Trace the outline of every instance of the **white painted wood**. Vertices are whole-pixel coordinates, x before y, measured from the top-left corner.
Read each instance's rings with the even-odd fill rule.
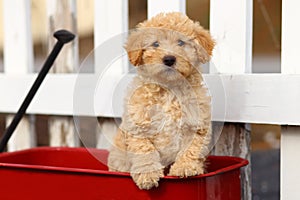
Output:
[[[159,13],[163,12],[167,12],[178,11],[184,13],[186,12],[186,1],[182,0],[162,0],[164,1],[158,0],[149,0],[147,1],[148,5],[147,7],[148,9],[148,13],[147,11],[148,19],[154,16]]]
[[[17,0],[3,0],[4,25],[4,62],[4,69],[5,73],[19,73],[23,74],[32,71],[33,67],[33,52],[31,30],[31,20],[30,16],[31,8],[31,0],[25,0],[21,1]]]
[[[75,132],[75,128],[73,118],[71,117],[67,117],[63,116],[65,117],[51,117],[53,118],[49,120],[49,131],[50,135],[49,140],[50,146],[63,146],[74,147],[79,146],[79,141],[77,136]]]
[[[296,155],[300,148],[300,126],[282,126],[281,137],[281,158],[280,179],[281,183],[280,189],[281,199],[299,199],[300,197],[299,193],[300,177],[300,173],[298,169],[300,165],[299,160]],[[282,0],[282,40],[281,63],[281,70],[282,74],[294,74],[293,76],[300,76],[300,71],[298,63],[299,58],[299,54],[300,48],[299,49],[300,41],[299,36],[300,32],[299,28],[295,26],[296,20],[300,17],[300,13],[298,9],[297,9],[300,5],[300,1],[286,0]],[[286,88],[286,89],[292,92],[299,93],[299,87],[294,88],[292,84],[291,86]],[[292,116],[299,121],[300,118],[296,116]],[[295,108],[295,110],[299,111],[299,108]]]
[[[25,74],[29,72],[33,71],[33,52],[31,30],[31,20],[30,16],[31,8],[31,1],[29,0],[20,1],[16,0],[3,0],[4,26],[4,72],[7,74]],[[34,121],[34,117],[24,117],[19,124],[11,138],[8,143],[7,147],[8,151],[14,151],[28,148],[32,147],[36,145],[35,136],[34,126],[33,125]],[[14,115],[9,115],[6,120],[6,124],[9,125]],[[15,107],[17,110],[21,104],[16,104]],[[9,85],[3,85],[9,89]]]
[[[120,74],[128,71],[128,63],[126,57],[120,58],[120,56],[125,55],[125,51],[123,47],[125,41],[126,33],[128,30],[128,0],[113,0],[115,1],[107,0],[95,0],[94,3],[94,49],[95,71],[100,74],[104,71],[109,67],[106,62],[105,58],[111,58],[109,63],[114,60],[117,67],[111,67],[112,72],[110,73]],[[106,48],[100,48],[104,46]]]
[[[76,7],[76,0],[47,0],[47,10],[48,24],[47,26],[49,34],[48,46],[48,50],[51,51],[57,40],[52,36],[54,32],[60,29],[65,29],[70,31],[77,35],[77,31],[76,14],[77,16]],[[72,42],[64,46],[51,69],[52,72],[57,73],[70,73],[75,72],[78,67],[78,39],[78,35]]]
[[[210,0],[210,31],[216,41],[216,46],[214,50],[212,59],[210,63],[210,74],[223,73],[239,74],[250,73],[252,70],[252,20],[253,2],[246,0],[234,1],[236,0]],[[215,139],[214,143],[218,142],[215,147],[216,153],[220,154],[223,150],[223,154],[238,156],[250,160],[250,140],[249,133],[246,129],[246,124],[226,123],[222,128],[221,140],[217,141],[220,132],[214,132]],[[249,164],[242,172],[242,199],[251,199],[251,169]],[[230,93],[238,90],[243,91],[248,88],[246,80],[244,85],[234,85],[237,83],[232,83],[231,87],[226,88],[225,91],[228,103],[226,107],[227,114],[233,113],[233,108],[228,106],[232,101],[236,103],[236,98],[231,99]],[[248,98],[238,98],[239,112],[243,112],[244,108],[248,103]],[[224,110],[217,108],[213,104],[213,116],[215,110],[224,112]],[[220,98],[212,94],[212,100],[215,101]],[[225,116],[216,121],[226,121]],[[235,143],[229,143],[232,141],[238,141]],[[233,115],[240,115],[238,112]],[[215,93],[219,95],[221,91]],[[217,114],[222,117],[222,113]],[[225,152],[224,149],[230,150]],[[237,116],[231,116],[235,118]],[[233,122],[238,122],[234,120]]]
[[[115,120],[116,119],[110,118],[104,118],[106,119],[101,119],[99,123],[99,126],[97,126],[97,146],[95,147],[102,149],[110,149],[113,143],[113,140],[116,133],[117,133],[118,125]]]
[[[117,1],[105,0],[100,1],[94,0],[95,6],[94,14],[95,18],[94,31],[94,52],[95,72],[100,77],[109,74],[110,77],[118,76],[129,71],[129,62],[123,47],[126,40],[128,29],[128,0],[115,0]],[[102,149],[110,145],[106,138],[106,134],[112,133],[114,130],[110,128],[111,124],[109,119],[101,118],[102,123],[100,128],[99,124],[96,129],[96,140],[95,144],[98,149],[101,145]],[[94,92],[90,93],[85,96],[91,99],[86,99],[80,92],[84,92],[84,88],[74,91],[75,102],[79,98],[84,98],[83,102],[87,102],[89,103],[83,106],[90,111],[94,112],[93,106]],[[92,87],[94,90],[98,80],[92,79],[93,85]],[[104,98],[102,102],[110,106],[110,102],[107,102],[108,99]],[[76,102],[75,105],[75,113],[79,112],[76,108]]]
[[[280,192],[282,200],[295,199],[299,199],[300,197],[299,191],[300,179],[300,173],[299,169],[300,163],[297,155],[300,150],[300,127],[292,126],[282,126],[281,145],[281,162],[280,160],[281,168],[281,173],[280,177],[281,181],[281,188]]]
[[[296,24],[297,24],[300,17],[299,6],[300,8],[300,1],[292,0],[283,0],[282,3],[282,52],[281,57],[282,63],[281,67],[281,72],[287,74],[300,74],[299,60],[300,44],[300,30]]]
[[[35,116],[29,115],[31,116],[25,117],[21,120],[14,133],[10,139],[7,146],[7,150],[10,152],[26,149],[36,146],[36,138],[34,125],[35,123]],[[13,119],[14,115],[8,115],[6,118],[6,124],[9,125]]]
[[[210,73],[247,73],[251,72],[252,50],[252,18],[253,2],[248,0],[238,0],[240,1],[232,0],[210,0],[210,31],[216,41],[216,46],[214,50],[213,55],[210,66]]]
[[[64,29],[68,30],[72,32],[76,35],[77,31],[76,18],[77,14],[76,9],[76,0],[48,0],[47,2],[48,26],[48,30],[51,35],[56,31],[60,29]],[[59,117],[53,116],[49,118],[49,130],[50,146],[69,146],[73,147],[79,145],[79,139],[76,134],[73,119],[70,117]],[[65,45],[60,54],[56,60],[52,68],[52,72],[57,73],[71,73],[76,71],[78,64],[78,35],[73,42],[70,44]],[[48,41],[49,47],[49,51],[51,51],[56,42],[56,38],[50,37]]]
[[[225,100],[226,106],[226,113],[224,121],[231,122],[237,122],[291,125],[300,125],[300,106],[299,102],[300,96],[300,75],[262,74],[250,74],[248,75],[204,75],[205,80],[208,85],[210,92],[215,94],[222,93],[223,88],[219,85],[221,80],[222,82],[226,96]],[[123,96],[126,88],[133,75],[129,75],[125,78],[121,76],[109,76],[104,79],[105,89],[99,86],[99,77],[92,75],[82,74],[80,79],[74,74],[49,74],[42,85],[32,103],[28,109],[28,113],[66,115],[72,115],[74,112],[73,104],[75,100],[86,102],[91,106],[75,110],[78,115],[95,116],[120,117],[122,112],[122,108],[117,108],[111,111],[111,102],[118,105],[118,107],[122,107]],[[0,112],[15,112],[20,103],[30,87],[36,75],[17,76],[18,75],[0,75],[0,92],[7,94],[0,99]],[[221,94],[218,98],[213,98],[213,108],[221,108],[224,101]],[[218,109],[213,109],[213,120],[218,121],[222,120],[222,113],[219,113]],[[77,86],[81,84],[81,89]],[[74,90],[80,89],[76,93]],[[10,85],[9,89],[6,85]],[[114,101],[110,100],[114,97]]]

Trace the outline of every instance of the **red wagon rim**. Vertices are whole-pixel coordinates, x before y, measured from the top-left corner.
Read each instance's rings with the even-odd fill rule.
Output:
[[[100,175],[105,176],[111,176],[130,177],[130,173],[120,172],[114,172],[106,170],[101,170],[78,168],[62,167],[42,165],[26,164],[11,163],[1,162],[0,160],[0,168],[11,168],[21,170],[49,171],[67,173],[76,173],[93,175],[98,176]],[[228,160],[232,161],[236,163],[226,167],[210,172],[200,175],[189,177],[184,179],[196,179],[214,176],[217,175],[235,170],[245,166],[249,163],[247,160],[238,157],[226,156],[208,156],[212,159],[217,158],[224,161]],[[51,151],[55,151],[62,152],[60,151],[69,152],[89,152],[93,157],[93,152],[106,151],[107,153],[107,150],[96,149],[92,148],[83,148],[55,147],[39,147],[35,148],[24,150],[14,152],[4,153],[0,154],[0,159],[5,157],[12,156],[34,152],[39,151],[47,152]],[[161,179],[183,179],[175,176],[174,176],[165,176]]]

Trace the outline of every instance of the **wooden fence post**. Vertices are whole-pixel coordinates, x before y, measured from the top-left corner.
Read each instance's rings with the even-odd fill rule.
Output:
[[[49,34],[53,34],[56,30],[61,29],[66,29],[76,34],[77,29],[76,24],[76,0],[47,0],[47,5],[48,25],[48,30]],[[60,117],[57,116],[49,118],[49,122],[50,146],[79,146],[79,141],[78,137],[75,132],[74,122],[72,117]],[[78,65],[78,35],[71,44],[66,45],[58,57],[52,69],[52,73],[68,73],[75,72]],[[50,50],[55,42],[52,36],[49,36],[49,48]]]
[[[253,2],[246,0],[237,1],[233,0],[210,0],[210,30],[217,43],[210,66],[210,73],[226,73],[237,74],[250,73],[252,70],[252,18]],[[228,123],[223,124],[218,122],[213,129],[216,133],[221,133],[220,137],[215,137],[213,143],[217,143],[211,153],[217,155],[226,155],[242,157],[250,161],[250,132],[246,124]],[[250,164],[242,170],[242,199],[247,200],[251,199],[251,169]],[[226,112],[230,112],[230,110],[226,110]]]
[[[227,156],[234,156],[244,158],[250,162],[251,156],[251,141],[250,128],[248,124],[238,123],[227,123],[223,124],[222,122],[217,123],[213,123],[213,135],[216,135],[220,137],[213,137],[213,142],[215,145],[211,153],[212,155]],[[244,168],[241,172],[242,190],[242,199],[247,200],[251,199],[251,162],[249,165]],[[221,133],[221,135],[218,134]]]
[[[28,73],[33,71],[33,48],[31,32],[31,20],[30,16],[31,8],[31,1],[29,0],[20,1],[16,0],[3,0],[4,26],[4,32],[5,36],[4,41],[4,72],[7,74],[13,74],[24,75]],[[32,147],[36,145],[34,126],[34,116],[30,116],[28,117],[24,117],[18,126],[13,135],[8,143],[8,151],[12,151],[19,150]],[[11,114],[6,119],[7,124],[9,124],[13,117]],[[24,91],[24,98],[26,93],[28,91]],[[22,101],[20,98],[20,105]]]

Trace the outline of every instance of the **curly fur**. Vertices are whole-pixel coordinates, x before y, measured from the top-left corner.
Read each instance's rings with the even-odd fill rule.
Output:
[[[122,121],[114,141],[114,145],[109,154],[108,164],[110,171],[130,172],[133,179],[140,189],[149,189],[158,185],[158,181],[164,174],[164,169],[171,165],[168,175],[183,177],[193,176],[204,173],[204,163],[207,155],[211,132],[211,118],[210,97],[204,84],[199,65],[206,62],[211,58],[214,42],[208,31],[204,30],[198,22],[194,22],[182,13],[173,12],[159,14],[151,19],[139,24],[135,30],[130,33],[125,46],[130,61],[137,69],[137,75],[133,80],[128,89]],[[176,58],[174,65],[168,67],[163,61],[165,57],[170,55]]]

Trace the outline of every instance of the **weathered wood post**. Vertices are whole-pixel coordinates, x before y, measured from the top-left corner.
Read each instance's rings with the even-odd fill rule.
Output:
[[[210,30],[217,43],[213,56],[210,68],[210,73],[224,73],[239,74],[250,73],[252,70],[252,18],[253,2],[246,0],[237,1],[231,0],[224,1],[220,0],[211,0],[210,5]],[[220,136],[214,138],[217,143],[212,152],[212,154],[219,155],[225,155],[242,157],[250,161],[250,129],[248,125],[241,123],[224,123],[224,127],[222,123],[216,123],[213,128],[215,133],[222,132]],[[242,199],[247,200],[251,199],[251,165],[249,164],[242,172],[242,179],[243,183],[242,188]],[[230,112],[230,110],[226,110],[226,112]]]
[[[30,16],[31,8],[31,1],[29,0],[20,1],[16,0],[3,0],[4,26],[4,32],[5,36],[4,43],[4,71],[6,74],[19,75],[25,75],[28,73],[33,72],[33,49],[31,29],[31,20]],[[32,147],[36,145],[34,126],[34,116],[30,116],[22,119],[16,130],[14,134],[8,143],[8,151],[12,151],[19,150]],[[14,116],[9,115],[6,119],[7,123],[8,125]],[[27,90],[23,92],[26,94]],[[20,99],[21,104],[22,99]]]
[[[47,0],[48,29],[49,35],[59,29],[65,29],[75,33],[77,32],[76,21],[76,0]],[[50,146],[79,146],[79,141],[78,137],[75,132],[74,122],[72,117],[62,117],[57,116],[49,118],[49,122]],[[78,66],[78,35],[73,42],[65,47],[57,59],[52,69],[52,73],[70,73],[74,72]],[[49,37],[49,49],[51,49],[55,41],[52,37]]]

